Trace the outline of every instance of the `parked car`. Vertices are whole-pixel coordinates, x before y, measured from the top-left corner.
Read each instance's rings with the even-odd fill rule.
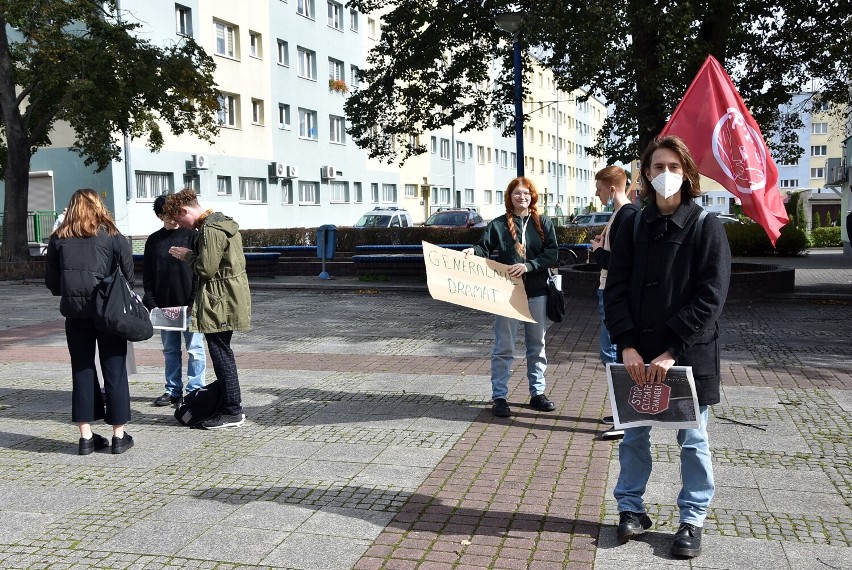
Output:
[[[376,207],[375,209],[364,214],[353,227],[360,228],[379,228],[402,227],[409,227],[413,226],[412,218],[406,210],[394,207]]]
[[[742,223],[738,218],[727,215],[721,214],[716,216],[722,224],[738,224]]]
[[[483,218],[474,210],[460,209],[449,209],[439,211],[431,215],[425,222],[425,226],[440,227],[457,227],[461,228],[480,227],[484,227],[487,225]]]
[[[579,215],[568,225],[579,226],[602,226],[607,224],[614,212],[596,212],[588,214]]]

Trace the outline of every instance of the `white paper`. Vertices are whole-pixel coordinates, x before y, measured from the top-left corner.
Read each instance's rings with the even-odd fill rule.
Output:
[[[150,318],[154,329],[184,331],[187,329],[187,306],[180,307],[154,308],[150,313]]]
[[[675,429],[697,429],[700,425],[697,396],[691,367],[673,367],[668,370],[664,384],[647,385],[642,390],[629,375],[623,364],[608,363],[607,368],[607,378],[615,428],[620,429],[644,426],[652,426]]]

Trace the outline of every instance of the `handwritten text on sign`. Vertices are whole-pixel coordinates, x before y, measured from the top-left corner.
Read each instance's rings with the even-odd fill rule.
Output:
[[[531,316],[522,279],[510,277],[507,271],[509,266],[487,259],[472,255],[466,258],[461,252],[439,247],[424,240],[422,243],[427,274],[427,284],[431,295],[434,299],[528,322],[535,322]]]

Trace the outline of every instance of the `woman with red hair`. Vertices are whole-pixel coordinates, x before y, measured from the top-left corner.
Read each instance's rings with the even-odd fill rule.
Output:
[[[523,279],[531,315],[536,322],[523,322],[531,408],[546,412],[555,411],[555,404],[544,395],[547,361],[545,350],[545,334],[550,322],[546,316],[547,284],[549,268],[557,264],[558,250],[554,226],[550,219],[539,215],[537,210],[538,192],[532,181],[525,177],[517,177],[509,183],[504,194],[506,213],[491,221],[476,246],[463,250],[466,256],[472,254],[486,258],[496,251],[498,261],[509,266],[508,274]],[[520,321],[495,314],[494,328],[495,338],[491,368],[493,412],[496,417],[508,417],[512,413],[507,401],[508,385]]]

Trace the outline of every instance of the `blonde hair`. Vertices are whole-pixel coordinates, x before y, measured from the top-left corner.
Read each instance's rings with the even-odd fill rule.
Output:
[[[510,181],[504,194],[504,203],[506,211],[507,224],[514,241],[517,252],[524,258],[526,253],[524,249],[524,245],[518,240],[517,231],[513,218],[514,208],[511,197],[512,192],[519,186],[522,185],[530,191],[530,199],[529,211],[537,231],[544,243],[546,240],[545,235],[537,209],[538,193],[537,189],[532,181],[525,177],[518,177]]]
[[[101,228],[106,229],[110,236],[114,236],[119,234],[112,215],[106,207],[98,193],[92,189],[87,188],[75,191],[70,200],[63,223],[56,230],[55,235],[60,238],[68,238],[73,237],[84,238],[96,236]]]

